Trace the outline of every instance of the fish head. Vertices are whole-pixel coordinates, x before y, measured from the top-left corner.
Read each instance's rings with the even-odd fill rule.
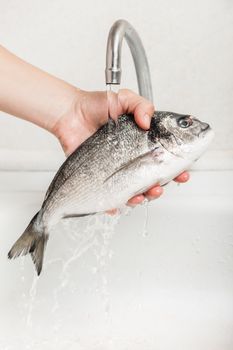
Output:
[[[152,120],[150,129],[148,133],[148,138],[153,142],[158,142],[169,152],[177,156],[191,160],[197,160],[209,145],[213,138],[214,134],[209,124],[205,123],[194,117],[189,115],[184,115],[171,112],[156,112]]]

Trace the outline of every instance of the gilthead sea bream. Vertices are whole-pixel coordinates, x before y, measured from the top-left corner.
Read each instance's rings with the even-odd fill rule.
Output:
[[[30,253],[38,274],[41,272],[45,247],[51,228],[60,220],[71,217],[79,217],[91,215],[122,206],[130,198],[137,194],[144,192],[156,183],[162,185],[170,181],[184,170],[188,169],[193,162],[198,159],[208,146],[213,136],[213,132],[209,125],[189,115],[182,115],[170,112],[154,112],[149,131],[144,131],[137,126],[132,115],[121,115],[116,122],[111,119],[71,154],[59,169],[48,189],[41,208],[31,221],[25,231],[13,246],[8,255],[9,259]]]

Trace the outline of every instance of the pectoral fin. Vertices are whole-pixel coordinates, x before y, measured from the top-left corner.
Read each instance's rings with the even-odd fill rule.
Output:
[[[95,213],[91,213],[77,214],[70,214],[63,216],[63,219],[76,218],[84,217],[92,215],[94,215],[97,213],[93,212]]]
[[[113,173],[108,177],[105,179],[104,183],[108,182],[109,180],[122,172],[130,171],[138,169],[137,168],[141,161],[141,164],[149,160],[153,160],[153,162],[157,162],[159,165],[161,162],[161,160],[160,156],[164,153],[163,152],[160,147],[157,147],[153,150],[143,154],[136,158],[124,164],[120,167]]]

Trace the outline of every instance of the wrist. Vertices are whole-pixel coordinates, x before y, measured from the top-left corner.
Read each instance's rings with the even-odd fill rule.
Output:
[[[74,87],[73,87],[72,92],[70,89],[70,93],[67,97],[63,102],[57,112],[51,120],[51,122],[46,129],[54,135],[58,139],[61,144],[63,149],[67,155],[72,152],[74,148],[77,143],[77,138],[82,132],[82,122],[80,119],[82,116],[82,111],[81,109],[82,101],[85,97],[85,91]]]
[[[73,115],[76,107],[81,96],[81,90],[75,87],[64,82],[64,86],[60,87],[53,95],[51,99],[51,103],[48,111],[46,111],[46,115],[41,119],[44,120],[44,125],[41,126],[51,133],[58,137],[59,130],[63,120],[68,115]]]

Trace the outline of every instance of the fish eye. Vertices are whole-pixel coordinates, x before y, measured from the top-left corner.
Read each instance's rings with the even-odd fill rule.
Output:
[[[181,117],[178,121],[178,125],[182,128],[187,128],[192,125],[192,119],[189,117]]]

